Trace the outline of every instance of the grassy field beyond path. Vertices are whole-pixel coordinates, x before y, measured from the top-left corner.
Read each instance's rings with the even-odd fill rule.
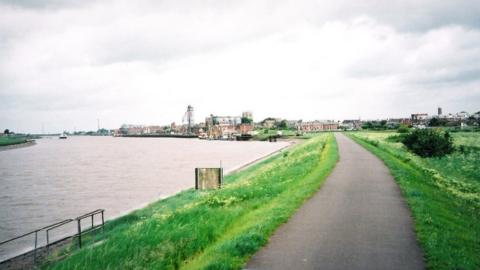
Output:
[[[249,168],[226,177],[226,186],[219,190],[204,192],[189,190],[167,199],[157,202],[123,217],[107,223],[106,239],[103,243],[77,251],[63,260],[51,265],[51,269],[240,269],[248,258],[267,242],[269,236],[280,224],[284,223],[303,202],[317,191],[338,160],[338,154],[335,140],[332,134],[324,134],[309,140]]]

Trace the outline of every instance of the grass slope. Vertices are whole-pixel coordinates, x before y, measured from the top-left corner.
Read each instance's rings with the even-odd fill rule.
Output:
[[[105,242],[76,251],[70,256],[51,265],[51,269],[240,269],[252,254],[267,242],[270,235],[279,225],[287,221],[297,208],[319,188],[338,160],[338,152],[333,134],[323,134],[245,170],[226,177],[226,185],[222,189],[203,192],[189,190],[107,223]]]
[[[5,146],[19,144],[24,143],[27,141],[25,137],[9,136],[1,136],[0,139],[0,146]]]
[[[282,137],[295,137],[296,135],[296,131],[290,130],[286,130],[266,129],[258,129],[260,130],[255,130],[259,133],[254,136],[255,141],[256,140],[264,141],[268,140],[268,137],[273,136],[277,136],[277,132],[279,131],[282,133]]]
[[[410,207],[414,218],[417,237],[425,253],[428,269],[480,269],[480,206],[479,179],[475,179],[468,172],[460,177],[458,171],[451,172],[448,167],[469,166],[471,159],[466,161],[457,153],[441,159],[437,158],[423,159],[408,152],[399,144],[390,142],[386,139],[393,133],[349,133],[348,135],[360,144],[383,160],[390,169]],[[478,163],[478,159],[474,162]]]

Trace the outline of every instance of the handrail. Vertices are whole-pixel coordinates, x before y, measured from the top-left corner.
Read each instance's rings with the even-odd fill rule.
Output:
[[[77,219],[75,220],[83,219],[92,215],[93,215],[106,211],[103,209],[99,209],[95,210],[91,212],[85,214],[74,219]]]
[[[89,231],[93,231],[95,229],[99,227],[103,227],[101,228],[104,229],[104,209],[98,209],[96,210],[91,212],[83,215],[76,218],[77,224],[78,234],[77,232],[79,248],[83,247],[82,246],[82,233]],[[85,231],[82,232],[81,223],[82,220],[90,217],[91,219],[91,227]],[[101,214],[101,219],[102,223],[96,226],[94,226],[94,218],[96,214]]]
[[[26,233],[22,235],[0,242],[0,245],[2,245],[9,242],[19,239],[34,233],[47,229],[53,226],[59,225],[60,226],[64,224],[65,223],[69,223],[65,221],[73,221],[73,219],[67,219],[44,227],[39,229],[37,229],[28,233]]]
[[[22,238],[26,236],[37,232],[41,230],[34,230],[36,231],[32,231],[28,233],[22,235],[9,239],[2,242],[0,242],[0,245],[2,245],[9,242]]]
[[[81,249],[81,235],[87,232],[100,227],[104,228],[105,221],[104,218],[105,209],[98,209],[93,211],[77,217],[63,220],[49,225],[15,237],[0,242],[0,246],[5,244],[25,237],[34,234],[35,236],[34,244],[34,248],[27,252],[34,252],[34,261],[35,263],[37,249],[40,248],[38,244],[38,233],[45,230],[46,236],[46,243],[45,247],[48,249],[50,245],[55,243],[66,239],[72,237],[78,237],[79,245]],[[78,229],[78,234],[69,235],[62,239],[54,242],[50,243],[49,234],[50,231],[70,223],[76,221],[77,221]],[[91,222],[92,226],[88,229],[82,232],[81,225],[81,220],[89,217],[91,217]],[[100,214],[101,214],[101,224],[95,225],[94,227],[94,216]]]
[[[51,230],[61,226],[73,221],[75,220],[72,219],[67,219],[63,221],[55,224],[53,224],[42,229]]]
[[[49,236],[49,232],[54,229],[62,226],[69,223],[75,221],[72,219],[69,219],[65,220],[56,224],[54,224],[45,228],[46,230],[46,239],[47,249],[50,243]]]

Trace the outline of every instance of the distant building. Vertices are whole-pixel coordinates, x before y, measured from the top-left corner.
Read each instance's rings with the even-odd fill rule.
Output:
[[[360,120],[343,120],[339,127],[348,130],[357,130],[361,129],[362,123],[362,121]]]
[[[325,121],[317,121],[303,122],[299,123],[299,130],[303,132],[312,132],[325,131],[338,130],[339,126],[337,122],[329,120]]]
[[[265,128],[271,128],[275,127],[276,123],[277,122],[273,119],[267,119],[269,120],[264,120],[262,126]]]
[[[441,116],[442,114],[442,108],[440,107],[438,107],[438,116]]]
[[[272,128],[276,127],[277,124],[281,122],[281,119],[279,118],[272,118],[271,117],[264,119],[261,123],[262,127],[267,128]]]
[[[240,134],[250,134],[252,133],[254,129],[254,125],[252,124],[242,124],[239,126],[239,130]]]
[[[140,135],[145,133],[145,126],[141,125],[135,125],[127,124],[123,124],[120,128],[119,130],[120,134],[125,135]]]
[[[237,130],[236,126],[232,125],[217,125],[210,127],[207,132],[207,136],[210,138],[217,139],[226,137],[229,138],[233,137],[234,135],[238,133]]]
[[[182,120],[182,124],[186,124],[187,126],[186,132],[183,133],[192,133],[192,131],[194,124],[194,110],[193,106],[189,105],[187,106],[187,110],[184,115]]]
[[[462,111],[455,114],[450,113],[443,115],[444,114],[436,116],[441,119],[443,119],[447,121],[447,123],[455,123],[459,125],[460,122],[467,120],[470,116],[470,115],[468,112]]]
[[[387,120],[387,127],[395,128],[395,126],[403,125],[410,126],[412,125],[412,120],[409,118],[391,118]]]
[[[253,120],[253,116],[251,112],[246,111],[242,113],[242,116],[221,116],[211,115],[205,118],[205,133],[208,138],[218,139],[219,138],[232,138],[237,135],[244,134],[251,134],[254,128]],[[244,121],[242,124],[242,119],[248,119],[251,121]]]
[[[413,124],[425,124],[427,122],[428,118],[428,114],[426,113],[417,113],[415,114],[411,114],[411,119]]]
[[[241,117],[239,116],[217,116],[211,115],[210,117],[206,117],[205,122],[207,126],[222,125],[220,126],[229,125],[237,125],[241,124]]]
[[[177,133],[178,131],[178,130],[177,126],[175,122],[172,122],[170,125],[170,133]]]
[[[162,133],[163,129],[162,127],[157,125],[152,125],[154,126],[150,126],[146,127],[148,128],[148,133],[151,134],[158,134]]]
[[[297,129],[300,125],[302,122],[302,120],[287,120],[286,122],[288,130],[289,129]]]
[[[456,118],[461,121],[465,120],[466,119],[470,116],[469,113],[465,111],[462,111],[456,114]]]

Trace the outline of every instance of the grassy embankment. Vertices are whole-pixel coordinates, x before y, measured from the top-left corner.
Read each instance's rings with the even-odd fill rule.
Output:
[[[277,132],[279,131],[282,133],[281,137],[292,137],[296,136],[296,132],[292,130],[288,130],[266,129],[259,129],[255,131],[259,132],[255,135],[254,136],[254,140],[266,141],[269,137],[273,136],[277,136]]]
[[[188,190],[167,199],[159,201],[125,216],[107,223],[105,242],[75,251],[72,255],[52,265],[51,269],[240,269],[252,254],[267,242],[270,235],[280,224],[284,223],[305,200],[315,193],[336,164],[338,157],[336,142],[332,134],[322,134],[268,159],[239,172],[226,176],[226,184],[223,189],[200,192]]]
[[[5,146],[19,144],[27,142],[27,141],[26,137],[20,136],[0,136],[0,147],[3,146]]]
[[[479,168],[480,162],[480,133],[453,133],[455,143],[457,147],[463,146],[463,152],[459,151],[442,158],[421,158],[407,151],[402,145],[391,137],[398,134],[390,132],[357,132],[348,134],[356,141],[382,159],[389,168],[399,185],[411,209],[415,222],[417,237],[425,253],[428,269],[480,269],[480,172]]]

